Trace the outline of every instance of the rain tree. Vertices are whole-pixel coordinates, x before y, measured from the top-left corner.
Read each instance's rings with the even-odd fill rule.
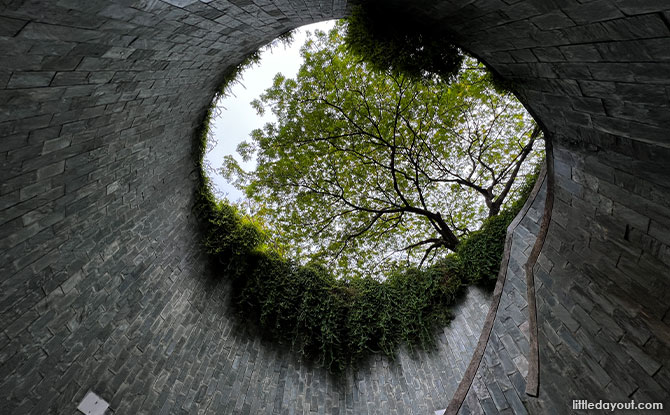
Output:
[[[484,218],[496,215],[514,195],[533,161],[541,157],[540,130],[511,93],[496,93],[487,70],[473,59],[466,58],[459,73],[447,82],[440,76],[428,76],[418,80],[396,72],[374,70],[350,53],[344,41],[346,26],[341,24],[328,33],[315,32],[300,50],[304,61],[295,80],[277,74],[272,85],[253,105],[260,114],[270,109],[278,120],[252,132],[251,141],[240,144],[237,151],[245,158],[257,156],[258,167],[252,172],[244,172],[231,156],[225,159],[223,173],[245,191],[255,212],[272,228],[276,246],[301,258],[326,265],[348,275],[382,272],[402,264],[420,265],[429,258],[457,249],[460,238],[477,228]]]

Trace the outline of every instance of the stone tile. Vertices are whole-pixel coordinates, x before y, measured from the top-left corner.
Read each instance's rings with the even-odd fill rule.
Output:
[[[0,406],[11,412],[73,412],[74,402],[99,375],[122,396],[114,413],[280,413],[297,412],[340,413],[422,413],[446,407],[449,391],[470,358],[464,356],[479,336],[478,324],[462,324],[452,339],[447,328],[438,352],[419,354],[419,360],[402,353],[397,366],[376,363],[342,384],[330,383],[328,375],[308,368],[280,349],[267,352],[268,344],[249,339],[216,296],[228,298],[223,286],[213,290],[197,282],[205,271],[190,210],[192,199],[190,138],[224,69],[273,34],[295,24],[344,14],[345,1],[329,5],[235,1],[227,8],[217,2],[178,0],[125,5],[69,0],[53,6],[16,2],[0,12],[0,51],[5,58],[0,73],[1,97],[0,135],[4,138],[3,171],[34,171],[30,179],[3,180],[0,201],[4,219],[17,204],[53,194],[50,202],[64,196],[64,212],[46,205],[55,215],[30,209],[8,220],[0,243],[10,264],[23,267],[16,279],[35,277],[25,291],[5,291],[0,352],[3,369],[38,385],[4,394]],[[667,386],[663,348],[640,320],[630,316],[631,310],[644,310],[651,318],[669,323],[667,309],[653,302],[667,294],[663,279],[645,280],[644,275],[664,275],[669,262],[659,268],[649,255],[663,262],[663,232],[668,224],[666,173],[662,147],[667,147],[667,105],[670,89],[664,86],[667,58],[668,14],[662,1],[597,1],[558,6],[551,2],[482,1],[463,6],[444,2],[426,12],[429,17],[453,16],[465,46],[517,81],[520,95],[552,136],[566,135],[562,161],[556,165],[558,181],[554,219],[541,261],[545,274],[538,275],[548,319],[540,315],[541,356],[549,356],[563,366],[542,361],[541,397],[528,403],[529,413],[562,413],[567,409],[557,396],[577,393],[582,381],[586,392],[654,397]],[[506,285],[517,292],[505,293],[506,306],[494,330],[499,361],[489,354],[493,378],[510,374],[508,355],[519,352],[512,362],[523,370],[527,341],[519,327],[524,325],[525,285],[519,275]],[[509,405],[501,410],[490,396],[466,401],[469,413],[523,413],[514,396],[522,398],[523,378],[513,371],[502,397]],[[513,273],[520,271],[539,225],[526,220],[514,249]],[[641,253],[642,263],[622,261],[621,265],[637,285],[626,285],[616,266],[620,251]],[[584,235],[576,242],[576,230],[620,232],[619,239],[605,238],[587,246]],[[612,223],[598,219],[598,228],[589,229],[586,211],[615,215]],[[39,362],[46,350],[61,358],[55,366]],[[595,366],[580,366],[580,356],[592,355]],[[72,339],[84,333],[95,351]],[[139,351],[121,355],[128,338]],[[487,313],[481,307],[467,312],[468,318]],[[528,213],[536,222],[543,209],[537,207]],[[46,297],[61,286],[64,298]],[[567,261],[579,269],[561,271]],[[43,349],[23,346],[44,341]],[[186,293],[181,296],[155,294],[174,291]],[[138,271],[135,276],[119,275],[129,269]],[[159,380],[161,387],[145,390]],[[392,386],[383,394],[382,382]]]

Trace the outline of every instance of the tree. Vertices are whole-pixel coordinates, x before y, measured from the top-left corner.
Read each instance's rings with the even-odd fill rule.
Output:
[[[231,156],[225,160],[223,174],[236,181],[254,203],[256,211],[276,232],[276,243],[293,254],[306,255],[313,261],[356,273],[370,272],[396,266],[399,261],[420,264],[440,250],[456,250],[460,239],[484,219],[497,214],[516,189],[517,178],[527,172],[526,161],[540,156],[535,147],[540,131],[518,101],[510,94],[495,94],[486,70],[471,59],[467,59],[460,74],[448,85],[437,76],[424,76],[419,82],[395,71],[379,72],[357,61],[348,51],[343,38],[344,25],[340,24],[329,33],[318,32],[306,42],[301,51],[304,61],[295,80],[277,74],[273,85],[253,104],[260,114],[269,108],[279,120],[253,132],[251,143],[243,143],[237,149],[243,157],[257,156],[258,166],[255,172],[243,172]]]

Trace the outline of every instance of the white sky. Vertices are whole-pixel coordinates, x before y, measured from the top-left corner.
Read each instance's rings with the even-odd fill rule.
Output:
[[[240,82],[233,86],[229,95],[217,103],[220,115],[211,120],[211,129],[216,145],[205,157],[206,161],[218,172],[210,174],[215,191],[221,192],[232,202],[240,201],[242,193],[227,182],[218,173],[225,155],[233,155],[244,169],[248,171],[255,168],[255,159],[245,164],[235,150],[240,142],[250,140],[249,134],[252,130],[262,127],[268,122],[277,121],[271,111],[266,111],[263,117],[258,116],[255,110],[251,107],[250,102],[260,96],[264,90],[271,86],[275,74],[279,72],[290,78],[294,78],[302,62],[299,51],[306,39],[306,31],[313,31],[317,29],[327,31],[334,27],[335,20],[303,26],[294,33],[292,44],[286,49],[281,45],[276,47],[271,51],[267,50],[262,53],[260,64],[242,73]]]

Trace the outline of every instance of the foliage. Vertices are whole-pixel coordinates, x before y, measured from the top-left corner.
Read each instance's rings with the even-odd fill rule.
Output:
[[[445,276],[437,266],[427,270],[407,269],[392,275],[384,283],[368,277],[349,281],[336,279],[328,270],[318,266],[302,266],[274,255],[256,255],[255,265],[238,278],[236,301],[246,316],[255,316],[265,332],[273,338],[289,342],[309,358],[314,359],[332,371],[337,372],[372,352],[383,353],[391,358],[400,342],[425,346],[432,344],[434,329],[449,320],[448,306],[462,287],[459,278]]]
[[[474,283],[490,281],[495,281],[500,265],[506,234],[506,229],[514,215],[512,211],[505,211],[499,215],[486,219],[480,229],[470,234],[468,238],[459,246],[458,251],[460,258],[462,258],[462,271],[468,283]]]
[[[449,82],[458,75],[465,54],[454,43],[450,34],[442,29],[436,30],[437,26],[427,25],[422,20],[409,20],[407,15],[378,0],[359,0],[352,10],[351,15],[346,19],[348,28],[345,39],[348,50],[361,61],[380,71],[391,71],[397,74],[402,74],[414,80],[425,80],[437,75],[444,81]],[[514,91],[514,84],[500,76],[492,68],[487,67],[488,81],[499,95]]]
[[[246,217],[237,208],[218,202],[212,194],[203,163],[212,111],[210,107],[199,133],[195,148],[199,182],[193,211],[203,225],[205,249],[220,263],[224,265],[223,271],[232,283],[234,302],[246,320],[257,324],[274,340],[290,344],[331,371],[338,372],[373,352],[380,352],[392,358],[399,344],[404,342],[411,346],[428,347],[433,344],[435,328],[442,327],[450,318],[449,307],[461,290],[464,282],[475,280],[469,276],[470,270],[489,267],[477,267],[478,256],[471,256],[474,249],[466,249],[470,244],[482,247],[488,252],[495,252],[494,244],[502,245],[505,239],[480,237],[486,242],[469,242],[469,238],[479,238],[475,232],[465,239],[460,250],[441,259],[429,267],[421,269],[414,267],[400,268],[389,274],[383,282],[370,278],[336,278],[332,271],[318,265],[302,266],[278,253],[274,245],[269,245],[268,232],[259,221]],[[510,221],[522,200],[500,214],[499,228]]]
[[[271,42],[244,57],[240,63],[230,68],[224,73],[222,78],[219,83],[219,88],[216,94],[215,100],[224,95],[230,92],[230,88],[241,80],[242,73],[247,70],[258,64],[264,51],[272,49],[280,45],[289,46],[293,40],[293,31],[287,31],[279,36]]]
[[[270,108],[279,120],[251,133],[253,142],[241,144],[238,150],[245,159],[256,153],[259,167],[252,173],[245,173],[232,157],[227,159],[222,173],[241,187],[256,202],[257,214],[274,227],[273,243],[285,247],[296,256],[336,268],[339,272],[369,274],[409,265],[422,264],[429,254],[445,248],[454,251],[462,237],[478,226],[485,217],[496,215],[518,187],[516,178],[527,170],[523,162],[540,156],[533,148],[539,131],[518,101],[509,94],[495,94],[487,71],[471,59],[466,61],[467,67],[449,86],[436,77],[417,82],[392,72],[378,72],[358,63],[348,51],[341,32],[346,28],[341,24],[329,33],[318,32],[302,49],[304,61],[296,79],[287,79],[278,73],[273,84],[254,104],[260,114]]]
[[[379,71],[390,71],[416,79],[427,79],[435,74],[449,81],[459,70],[463,55],[447,34],[430,31],[423,22],[408,20],[406,13],[402,13],[385,3],[377,1],[365,1],[353,8],[348,20],[348,30],[346,34],[346,44],[350,52]]]

